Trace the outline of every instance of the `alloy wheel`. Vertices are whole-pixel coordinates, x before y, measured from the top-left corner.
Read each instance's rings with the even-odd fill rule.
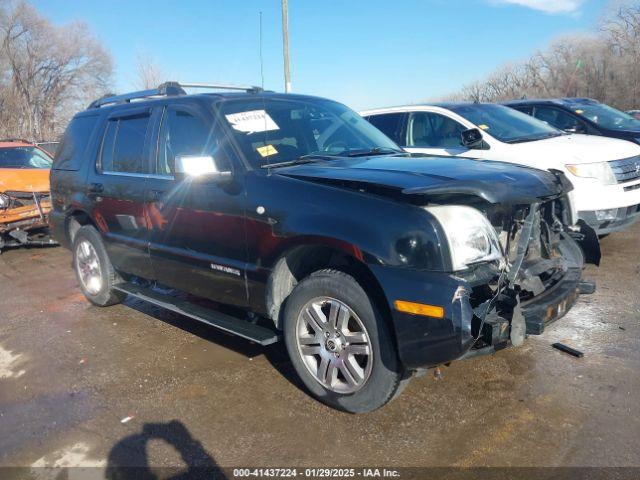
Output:
[[[356,392],[363,387],[370,376],[373,362],[373,354],[369,335],[362,321],[346,303],[330,297],[319,297],[311,300],[303,308],[298,317],[296,327],[296,338],[298,351],[309,373],[324,387],[334,392],[344,394]]]
[[[76,266],[79,278],[86,291],[93,295],[98,294],[102,288],[102,275],[99,257],[93,245],[88,240],[81,240],[76,247]]]

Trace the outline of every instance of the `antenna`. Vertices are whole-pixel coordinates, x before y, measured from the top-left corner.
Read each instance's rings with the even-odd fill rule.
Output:
[[[290,93],[291,91],[290,67],[289,62],[289,45],[288,22],[288,0],[281,0],[282,18],[283,51],[284,61],[284,69],[285,89],[285,93]]]
[[[263,52],[263,37],[262,20],[262,16],[263,12],[261,10],[259,13],[259,53],[260,65],[261,83],[261,87],[264,91],[264,75]]]

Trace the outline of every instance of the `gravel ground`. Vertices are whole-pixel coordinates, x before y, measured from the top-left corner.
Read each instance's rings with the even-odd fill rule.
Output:
[[[10,250],[0,256],[0,466],[91,466],[124,465],[155,466],[402,466],[640,466],[640,321],[640,226],[602,240],[603,266],[586,269],[584,277],[598,281],[596,294],[582,297],[570,312],[541,336],[530,336],[522,347],[451,364],[439,380],[431,374],[413,380],[401,397],[377,412],[356,416],[333,411],[310,398],[300,386],[280,345],[261,348],[184,318],[134,301],[103,309],[90,306],[80,294],[70,266],[71,254],[62,248]],[[584,351],[584,358],[575,358],[550,348],[558,340]]]

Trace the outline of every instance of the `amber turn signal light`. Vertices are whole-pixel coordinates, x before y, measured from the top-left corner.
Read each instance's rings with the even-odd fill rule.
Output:
[[[396,310],[407,313],[437,318],[444,318],[444,308],[440,306],[431,305],[411,302],[405,301],[397,300],[394,302]]]

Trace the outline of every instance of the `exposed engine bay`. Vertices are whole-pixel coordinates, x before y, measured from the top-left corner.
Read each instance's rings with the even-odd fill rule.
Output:
[[[471,273],[468,279],[476,286],[469,300],[474,307],[474,320],[472,324],[472,334],[475,339],[470,355],[476,350],[498,349],[509,344],[518,345],[524,340],[525,334],[541,334],[546,325],[562,317],[576,300],[579,293],[588,293],[591,284],[581,281],[581,274],[585,261],[582,251],[570,234],[568,202],[565,196],[550,201],[525,205],[490,205],[483,210],[498,233],[506,262],[480,266]],[[545,312],[536,311],[536,305],[543,297],[545,301]],[[547,305],[554,295],[561,299],[557,304]]]

